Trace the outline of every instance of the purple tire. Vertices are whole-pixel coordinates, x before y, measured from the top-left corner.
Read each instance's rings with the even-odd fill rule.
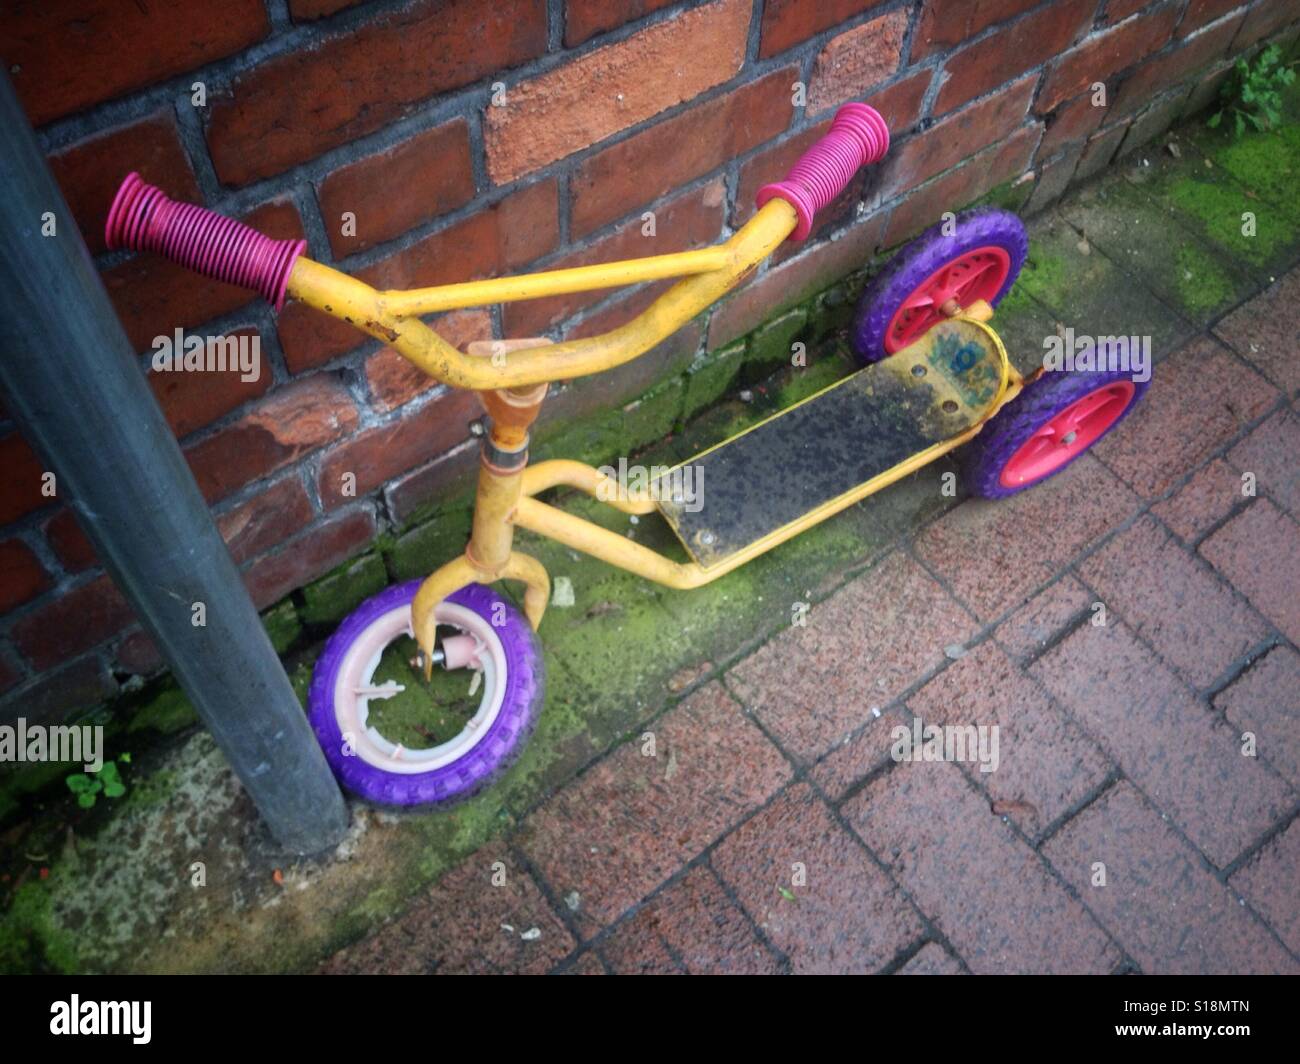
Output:
[[[336,777],[352,793],[376,803],[403,806],[443,803],[470,796],[502,773],[520,752],[540,713],[544,687],[544,666],[539,644],[527,620],[505,599],[486,585],[469,585],[452,594],[437,608],[438,625],[453,625],[475,638],[484,679],[480,708],[464,731],[453,739],[426,750],[404,750],[365,725],[370,699],[358,690],[372,685],[376,661],[386,645],[409,632],[409,608],[422,581],[414,580],[391,587],[365,601],[346,618],[327,643],[313,673],[308,706],[309,721]]]
[[[949,297],[966,307],[980,298],[995,306],[1009,291],[1027,256],[1028,238],[1018,216],[999,209],[983,208],[957,214],[953,236],[944,235],[942,222],[930,228],[896,254],[884,270],[867,284],[861,295],[849,335],[852,349],[862,364],[877,362],[914,342],[945,317],[937,310]]]
[[[1133,410],[1151,382],[1134,380],[1131,371],[1112,370],[1095,372],[1046,372],[997,413],[963,450],[963,482],[971,494],[985,498],[1001,498],[1018,493],[1062,471],[1118,425]]]

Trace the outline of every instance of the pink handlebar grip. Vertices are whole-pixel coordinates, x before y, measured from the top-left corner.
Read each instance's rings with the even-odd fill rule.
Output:
[[[757,193],[756,202],[759,208],[775,196],[786,200],[796,211],[799,221],[789,239],[804,240],[810,233],[814,215],[837,197],[847,186],[858,169],[882,158],[888,150],[890,141],[887,125],[875,109],[866,104],[848,103],[838,110],[826,135],[817,142],[795,163],[784,181],[764,186]]]
[[[199,206],[172,200],[160,189],[143,181],[134,171],[125,178],[111,204],[105,229],[107,247],[157,252],[210,278],[257,291],[279,311],[283,305],[288,278],[295,260],[307,248],[304,240],[274,240],[239,222]]]

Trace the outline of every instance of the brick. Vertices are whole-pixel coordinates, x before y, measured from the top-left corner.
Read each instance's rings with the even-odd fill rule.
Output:
[[[150,350],[156,336],[171,336],[177,327],[189,328],[243,307],[257,298],[253,291],[212,280],[158,255],[145,252],[102,273],[101,277],[131,343],[138,352]],[[288,200],[263,205],[239,220],[275,239],[301,239],[303,231],[296,209]]]
[[[138,628],[128,632],[118,644],[114,656],[115,668],[119,671],[139,675],[150,675],[160,670],[166,664],[152,639]]]
[[[236,343],[251,343],[256,339],[260,356],[255,380],[245,380],[239,367],[233,366],[225,370],[150,370],[147,379],[166,419],[177,437],[182,438],[267,392],[271,387],[273,374],[261,345],[261,338],[257,327],[236,329],[219,339],[233,338]]]
[[[736,694],[795,759],[813,762],[868,719],[872,705],[883,707],[945,660],[944,647],[962,642],[975,629],[975,624],[914,561],[896,552],[807,613],[807,626],[790,628],[731,670],[728,681]],[[802,663],[797,671],[790,668],[792,660]]]
[[[1280,645],[1251,665],[1248,670],[1214,698],[1214,704],[1239,733],[1249,731],[1256,735],[1258,754],[1286,777],[1293,787],[1300,788],[1300,656],[1292,647]]]
[[[864,726],[848,740],[836,746],[810,769],[809,776],[833,804],[840,802],[863,780],[893,763],[890,752],[894,744],[892,732],[895,726],[912,727],[912,714],[902,707],[894,706],[885,710],[880,717],[869,716]]]
[[[72,509],[62,509],[45,526],[46,537],[63,567],[68,572],[79,572],[98,564],[96,552],[80,526]]]
[[[364,370],[373,406],[378,411],[385,412],[403,404],[436,386],[438,382],[411,363],[394,349],[386,346],[366,359]],[[489,313],[480,309],[452,311],[431,324],[445,341],[463,351],[470,342],[492,338],[492,325]]]
[[[1106,108],[1093,106],[1091,93],[1086,92],[1060,105],[1049,118],[1040,148],[1040,157],[1047,159],[1067,144],[1086,138],[1096,130],[1106,113]]]
[[[54,5],[32,0],[8,4],[0,47],[18,96],[35,126],[234,54],[266,36],[271,26],[261,0],[233,0],[220,5],[193,4],[180,0],[159,0],[146,6],[106,4],[83,0]]]
[[[16,685],[22,678],[21,671],[5,657],[0,656],[0,692],[7,691]]]
[[[1118,962],[1119,954],[1084,909],[1053,879],[1038,856],[1012,834],[950,762],[905,763],[876,780],[843,807],[843,815],[975,973],[1020,973],[1109,972]]]
[[[1224,461],[1216,458],[1200,469],[1173,495],[1154,504],[1151,510],[1185,542],[1191,543],[1229,514],[1237,504],[1244,501],[1241,476]]]
[[[327,17],[340,11],[357,5],[365,0],[289,0],[289,13],[295,22],[312,21]]]
[[[792,65],[717,98],[695,106],[591,156],[578,165],[570,179],[572,202],[571,233],[577,239],[701,176],[783,132],[788,126],[793,112],[790,87],[798,77],[798,68]]]
[[[834,26],[884,5],[884,0],[825,0],[816,4],[803,3],[798,0],[769,0],[764,4],[760,35],[759,58],[767,58],[787,50]]]
[[[1227,20],[1188,39],[1182,46],[1146,61],[1125,79],[1114,98],[1112,114],[1123,115],[1137,110],[1166,87],[1190,78],[1194,72],[1203,68],[1226,53],[1246,16],[1242,14],[1239,18]]]
[[[317,185],[317,195],[333,254],[339,258],[386,241],[471,201],[475,194],[467,123],[460,118],[411,137],[382,152],[336,169]],[[342,220],[346,211],[355,217],[355,235],[344,235]]]
[[[1229,451],[1227,460],[1240,471],[1254,473],[1257,490],[1264,491],[1284,508],[1294,513],[1300,510],[1300,474],[1294,458],[1300,453],[1300,417],[1285,407],[1265,421]],[[1238,478],[1237,485],[1240,494],[1241,482]]]
[[[1266,499],[1259,499],[1201,543],[1200,553],[1293,643],[1300,643],[1300,598],[1294,592],[1300,585],[1300,526]]]
[[[479,450],[476,444],[467,444],[446,455],[439,456],[429,463],[389,483],[384,490],[384,502],[388,511],[399,525],[407,523],[433,501],[445,499],[462,492],[468,493],[472,488],[479,464]]]
[[[994,632],[994,637],[1014,660],[1022,665],[1043,651],[1049,643],[1077,624],[1085,616],[1091,616],[1090,609],[1094,596],[1074,576],[1066,575],[1050,585],[1009,616]]]
[[[775,974],[778,970],[776,959],[756,935],[750,921],[728,898],[716,876],[707,866],[696,866],[679,881],[657,895],[627,921],[619,925],[601,945],[601,951],[614,974]]]
[[[481,411],[475,394],[460,390],[450,390],[399,419],[358,433],[331,450],[321,459],[318,488],[325,509],[334,509],[369,493],[393,478],[452,448],[469,437],[468,422]],[[347,473],[355,477],[354,494],[345,494]]]
[[[1295,798],[1284,785],[1256,760],[1242,755],[1235,734],[1207,709],[1122,625],[1112,619],[1106,627],[1083,626],[1028,668],[1077,719],[1139,788],[1220,868],[1227,866],[1270,826]]]
[[[1036,213],[1056,202],[1064,193],[1074,176],[1076,168],[1083,154],[1083,147],[1077,144],[1071,146],[1051,160],[1040,165],[1037,185],[1025,208],[1027,213]]]
[[[789,958],[793,972],[828,974],[876,972],[887,965],[921,935],[921,922],[894,885],[804,783],[792,787],[721,842],[712,858],[714,866],[774,946]]]
[[[1133,18],[1113,27],[1091,35],[1083,43],[1061,56],[1049,66],[1035,106],[1040,113],[1052,112],[1058,104],[1087,90],[1096,82],[1103,82],[1161,48],[1170,39],[1179,14],[1178,5],[1168,4],[1150,13]]]
[[[5,613],[33,598],[51,586],[50,576],[29,545],[16,537],[0,541],[0,613]]]
[[[1272,286],[1221,320],[1213,332],[1292,398],[1300,391],[1300,361],[1294,357],[1297,343],[1298,330],[1292,309],[1300,299],[1300,270],[1293,270]]]
[[[621,746],[542,805],[522,826],[518,843],[557,897],[577,891],[581,900],[575,918],[585,930],[608,924],[721,836],[732,825],[775,793],[791,774],[786,763],[717,683],[705,686],[648,727],[655,737],[655,757],[642,754],[644,739]]]
[[[159,109],[143,119],[125,126],[99,131],[51,155],[48,162],[88,247],[94,254],[105,250],[104,228],[111,202],[127,172],[136,171],[146,181],[162,188],[171,197],[189,202],[201,202],[202,198],[190,164],[180,141],[172,111],[169,107]]]
[[[913,43],[911,61],[915,62],[932,54],[959,46],[989,27],[1036,7],[1038,0],[981,0],[975,4],[967,0],[925,0]]]
[[[494,842],[445,875],[433,888],[422,893],[400,918],[373,935],[335,954],[320,970],[320,974],[545,974],[577,945],[526,870],[522,868],[503,844]],[[524,938],[531,931],[541,932],[536,937]]]
[[[1114,529],[1138,509],[1139,500],[1098,463],[1086,456],[1047,481],[1027,491],[1002,500],[967,500],[924,529],[916,541],[916,551],[983,620],[992,620],[1024,602],[1035,589],[1057,573],[1094,540]]]
[[[1151,0],[1104,0],[1104,13],[1101,19],[1105,25],[1114,25],[1125,20],[1130,16],[1149,4]]]
[[[901,194],[1008,136],[1025,118],[1037,78],[1032,74],[1014,82],[998,93],[955,113],[908,140],[883,166],[880,177],[881,198],[887,199]]]
[[[315,516],[300,477],[295,473],[290,473],[263,490],[217,517],[217,526],[235,561],[241,563],[281,543],[307,526]]]
[[[1247,899],[1253,908],[1263,917],[1292,952],[1300,952],[1300,910],[1295,903],[1295,885],[1300,879],[1300,822],[1294,820],[1282,833],[1270,841],[1253,860],[1233,875],[1229,881],[1231,888]]]
[[[633,218],[608,235],[548,262],[546,269],[560,269],[680,251],[712,244],[718,239],[724,222],[725,188],[721,180],[717,179],[702,187],[679,195],[656,208],[654,215],[654,236],[643,235],[644,224],[640,217]],[[576,293],[508,304],[502,309],[506,336],[535,336],[550,330],[554,325],[607,296],[609,291]]]
[[[90,708],[118,693],[118,688],[99,656],[87,656],[53,673],[47,673],[9,692],[0,704],[0,722],[11,722],[21,715],[29,725],[65,723],[68,712]]]
[[[365,510],[354,510],[325,518],[319,524],[289,541],[280,549],[256,561],[245,570],[244,580],[256,607],[260,610],[278,601],[290,592],[301,587],[351,558],[372,542],[377,530],[373,514]]]
[[[640,18],[669,5],[673,0],[566,0],[564,17],[565,31],[564,41],[566,47],[573,48],[598,35]]]
[[[276,328],[289,372],[295,374],[324,365],[368,342],[370,338],[354,325],[300,302],[289,300],[277,317]]]
[[[814,64],[808,96],[808,112],[814,114],[862,95],[892,75],[900,66],[902,45],[908,22],[908,11],[900,9],[883,15],[831,39],[820,52]]]
[[[1234,51],[1240,52],[1271,35],[1277,30],[1300,17],[1300,4],[1293,0],[1280,0],[1282,2],[1259,4],[1252,8],[1233,45]]]
[[[556,179],[547,178],[509,195],[473,215],[425,237],[404,249],[356,273],[361,280],[380,289],[402,289],[440,285],[493,276],[524,265],[552,250],[558,243],[558,195]]]
[[[28,613],[13,625],[10,634],[15,646],[37,670],[48,669],[102,642],[123,629],[134,617],[132,609],[107,575],[100,575],[70,590]]]
[[[1091,136],[1085,144],[1083,153],[1075,169],[1072,182],[1077,184],[1105,168],[1112,160],[1129,127],[1129,121],[1122,121]]]
[[[217,175],[224,184],[240,186],[275,174],[374,131],[412,112],[420,102],[543,54],[548,36],[543,0],[507,0],[487,6],[468,0],[422,0],[364,23],[349,32],[327,37],[317,47],[292,51],[259,64],[235,77],[228,98],[212,100],[206,139]]]
[[[1143,638],[1195,688],[1208,688],[1235,662],[1269,634],[1261,619],[1222,582],[1149,516],[1119,534],[1076,567],[1079,573],[1100,595],[1109,608],[1118,611],[1128,625]]]
[[[805,250],[796,257],[782,262],[746,284],[711,312],[707,345],[713,349],[724,347],[733,340],[748,333],[770,318],[805,301],[847,274],[868,264],[877,252],[886,216],[879,212],[850,227],[836,241],[825,241]]]
[[[0,479],[0,525],[7,524],[49,503],[50,499],[42,494],[42,477],[46,471],[44,465],[25,440],[15,431],[0,438]]]
[[[1141,495],[1150,498],[1164,493],[1248,423],[1258,418],[1277,397],[1277,393],[1265,380],[1236,361],[1213,340],[1201,337],[1161,362],[1153,377],[1153,386],[1121,427],[1098,443],[1093,452]],[[1212,402],[1206,402],[1202,390],[1204,380],[1231,380],[1231,387],[1222,389]]]
[[[903,975],[956,975],[963,974],[963,968],[959,962],[941,946],[933,942],[928,942],[905,964],[894,974]]]
[[[1129,783],[1123,781],[1073,820],[1043,846],[1045,854],[1067,882],[1071,883],[1103,923],[1111,930],[1146,974],[1181,974],[1293,972],[1297,966],[1233,898],[1197,861],[1196,854],[1182,843],[1162,818]],[[1105,886],[1094,886],[1094,864],[1105,864]]]
[[[360,416],[343,383],[323,374],[279,388],[231,423],[186,449],[186,455],[199,487],[209,502],[214,502],[355,430]]]
[[[998,728],[998,762],[994,771],[987,772],[975,761],[966,765],[967,774],[988,792],[995,812],[1004,812],[1029,838],[1036,838],[1102,785],[1114,766],[1096,744],[1020,671],[1014,668],[998,645],[987,641],[952,664],[907,700],[908,707],[927,725]]]
[[[945,59],[942,86],[932,109],[936,115],[944,114],[1049,59],[1061,54],[1091,27],[1097,0],[1067,0],[1050,4],[1020,19],[976,43],[960,49]]]
[[[489,174],[495,183],[505,184],[645,120],[728,80],[741,69],[752,6],[744,0],[716,0],[644,29],[620,42],[588,52],[555,69],[509,87],[507,106],[487,108],[484,133]]]

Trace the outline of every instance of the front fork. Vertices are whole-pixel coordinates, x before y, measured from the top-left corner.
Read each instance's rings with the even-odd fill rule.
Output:
[[[470,583],[488,584],[501,580],[518,580],[525,585],[524,611],[534,631],[538,628],[550,597],[550,578],[537,559],[513,550],[514,520],[528,457],[529,430],[538,415],[549,386],[542,384],[530,387],[492,390],[478,393],[487,413],[487,429],[483,434],[471,537],[464,554],[440,567],[422,583],[412,604],[412,629],[421,652],[426,681],[431,675],[437,622],[436,607],[451,594]],[[470,344],[469,354],[491,356],[513,349],[538,346],[549,341],[531,339]]]

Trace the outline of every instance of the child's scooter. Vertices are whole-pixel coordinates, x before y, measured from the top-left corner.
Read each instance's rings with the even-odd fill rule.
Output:
[[[378,802],[408,806],[463,797],[489,782],[519,751],[542,705],[544,664],[535,634],[551,596],[548,574],[536,559],[513,548],[514,528],[528,529],[670,587],[684,590],[708,583],[963,444],[966,487],[984,497],[1010,496],[1062,470],[1130,412],[1147,385],[1124,372],[1019,376],[987,321],[1024,263],[1028,240],[1017,217],[989,209],[957,216],[954,236],[933,228],[910,245],[862,293],[850,341],[863,369],[686,462],[694,478],[669,477],[632,493],[590,465],[562,459],[528,465],[529,430],[552,382],[604,371],[641,355],[719,299],[787,239],[804,240],[816,213],[842,192],[859,166],[882,159],[890,144],[886,124],[870,106],[849,103],[838,112],[829,132],[800,159],[783,182],[761,189],[755,216],[718,247],[615,263],[404,291],[382,291],[303,256],[303,241],[276,241],[202,207],[178,203],[131,173],[118,191],[107,222],[107,246],[159,252],[215,279],[256,289],[279,309],[287,293],[378,338],[440,382],[477,391],[487,412],[471,537],[464,553],[423,579],[393,586],[365,602],[342,623],[317,662],[310,692],[309,717],[331,766],[351,791]],[[683,278],[636,318],[605,335],[553,344],[543,339],[515,339],[453,348],[420,319],[434,312],[668,279]],[[691,560],[676,561],[538,499],[549,488],[580,489],[629,514],[661,513]],[[445,670],[474,669],[471,706],[458,712],[443,687],[429,685],[434,664]],[[504,579],[523,583],[525,618],[489,585]],[[413,700],[424,710],[424,723],[380,727],[401,715],[385,711]],[[689,481],[704,489],[689,496],[666,488]]]

